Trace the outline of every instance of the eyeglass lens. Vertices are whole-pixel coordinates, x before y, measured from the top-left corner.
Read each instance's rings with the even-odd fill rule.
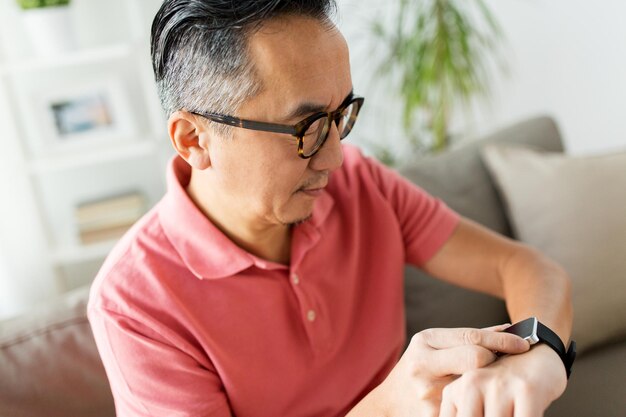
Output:
[[[331,121],[329,117],[322,117],[312,123],[305,132],[303,138],[303,153],[305,157],[311,156],[322,146],[326,139],[330,130],[330,125]],[[345,108],[335,121],[340,139],[344,139],[350,132],[354,124],[358,110],[358,103],[352,103]]]

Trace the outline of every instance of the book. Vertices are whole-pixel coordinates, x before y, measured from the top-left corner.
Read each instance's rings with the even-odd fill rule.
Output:
[[[75,217],[78,223],[87,222],[120,212],[120,211],[129,210],[145,209],[145,199],[141,193],[133,193],[117,196],[107,198],[80,204],[75,211]]]
[[[76,225],[81,243],[87,244],[116,239],[122,236],[146,211],[146,201],[144,196],[139,191],[125,194],[113,196],[94,201],[86,202],[81,204],[76,207],[74,215]]]
[[[131,224],[122,225],[105,229],[89,231],[80,231],[79,236],[81,243],[86,245],[91,244],[112,240],[116,240],[120,238],[132,227],[133,223],[129,223]]]

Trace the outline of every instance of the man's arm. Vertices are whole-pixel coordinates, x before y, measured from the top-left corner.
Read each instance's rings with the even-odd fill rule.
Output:
[[[569,278],[562,268],[535,250],[519,243],[498,235],[479,225],[466,219],[461,219],[454,233],[434,257],[423,266],[424,270],[436,277],[456,285],[490,294],[504,299],[513,322],[534,316],[557,333],[566,345],[569,340],[572,322],[572,310]],[[512,357],[503,358],[481,371],[455,381],[446,388],[442,405],[442,415],[453,415],[453,409],[466,401],[473,404],[481,401],[486,409],[490,403],[499,409],[527,406],[542,413],[552,401],[562,394],[566,384],[565,370],[559,356],[547,346],[540,344],[527,353],[516,358]],[[495,394],[492,388],[495,384],[504,385],[513,380],[506,388],[500,387]],[[467,400],[468,397],[479,397],[475,400]],[[502,398],[493,398],[500,394]],[[529,395],[533,400],[526,400]],[[523,400],[521,392],[525,392]]]

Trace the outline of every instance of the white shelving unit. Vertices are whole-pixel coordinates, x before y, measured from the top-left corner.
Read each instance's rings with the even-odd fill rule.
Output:
[[[48,57],[26,59],[20,62],[10,63],[3,65],[0,75],[7,76],[14,76],[59,68],[63,68],[81,65],[92,65],[100,62],[105,63],[113,59],[127,58],[132,56],[137,47],[130,42],[119,44],[102,46],[97,48],[73,51],[64,55],[61,59]]]
[[[164,119],[155,90],[149,56],[149,33],[151,21],[160,4],[160,0],[72,0],[72,15],[78,46],[77,50],[45,58],[35,56],[20,21],[22,13],[15,0],[0,0],[0,98],[10,112],[0,115],[0,122],[12,123],[15,132],[10,139],[18,143],[20,172],[26,177],[39,219],[33,219],[45,241],[46,253],[37,255],[37,262],[46,262],[55,280],[54,287],[58,293],[89,283],[115,242],[110,241],[81,245],[73,212],[81,203],[130,192],[140,192],[146,199],[148,208],[157,202],[165,191],[164,169],[171,152]],[[101,87],[115,97],[109,103],[114,109],[113,132],[77,134],[68,139],[54,130],[53,115],[46,114],[46,98],[85,91]]]

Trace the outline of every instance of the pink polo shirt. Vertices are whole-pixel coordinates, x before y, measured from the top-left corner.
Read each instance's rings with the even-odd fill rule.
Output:
[[[118,416],[235,416],[244,417],[291,416],[342,416],[385,378],[399,358],[405,342],[403,271],[405,262],[419,266],[431,258],[450,236],[458,221],[458,216],[441,203],[376,161],[363,157],[355,147],[344,146],[344,165],[332,174],[326,192],[316,200],[311,220],[293,228],[291,264],[287,266],[263,260],[237,247],[200,212],[183,189],[190,179],[190,167],[177,156],[168,168],[168,191],[165,197],[123,238],[109,256],[92,286],[88,309],[89,319],[113,392]]]

